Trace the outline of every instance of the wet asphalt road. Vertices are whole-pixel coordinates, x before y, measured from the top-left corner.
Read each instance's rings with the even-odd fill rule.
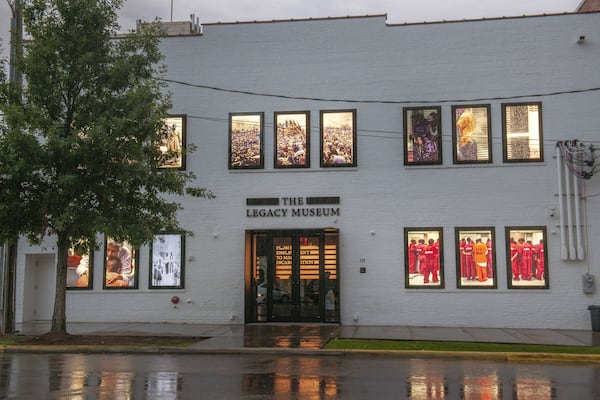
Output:
[[[600,399],[600,364],[555,364],[551,365],[474,360],[405,359],[396,357],[333,356],[229,355],[54,354],[1,354],[0,359],[0,398],[5,399],[251,399],[494,399]]]

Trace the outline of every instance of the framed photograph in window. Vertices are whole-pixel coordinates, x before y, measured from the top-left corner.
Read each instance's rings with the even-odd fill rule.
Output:
[[[321,143],[321,156],[320,167],[357,167],[357,156],[356,151],[357,147],[356,124],[356,110],[330,110],[328,111],[321,111],[320,115]]]
[[[150,252],[151,256],[150,262],[149,289],[159,289],[163,288],[178,289],[184,288],[184,253],[185,235],[176,233],[163,233],[155,236],[152,243]]]
[[[511,289],[525,288],[530,289],[534,288],[545,289],[549,289],[548,274],[548,267],[546,253],[546,227],[506,227],[506,244],[508,286]]]
[[[302,112],[276,112],[274,116],[275,126],[275,168],[306,168],[310,167],[310,113],[306,111]]]
[[[73,248],[68,249],[67,266],[66,288],[76,290],[91,290],[93,287],[93,252],[92,255],[77,251]]]
[[[442,228],[424,228],[404,228],[405,254],[405,288],[444,288],[443,247]]]
[[[492,163],[491,140],[490,105],[462,105],[460,106],[452,106],[453,130],[453,161],[455,164],[488,163]]]
[[[455,230],[455,236],[457,276],[457,288],[497,288],[495,253],[494,249],[495,241],[494,234],[496,230],[492,227],[457,227]]]
[[[186,115],[172,115],[164,119],[162,127],[160,131],[160,138],[158,144],[158,148],[160,152],[159,168],[169,168],[185,170],[185,161],[186,131]]]
[[[260,169],[264,168],[264,153],[263,149],[264,129],[264,113],[261,112],[257,113],[231,113],[229,116],[229,169]]]
[[[408,107],[403,109],[404,130],[404,165],[433,165],[442,163],[441,121],[441,107],[437,106],[431,106],[429,107]]]
[[[544,161],[543,146],[542,123],[542,110],[540,101],[531,103],[522,103],[502,104],[503,146],[504,162],[537,162]]]
[[[117,241],[107,236],[105,242],[104,283],[103,285],[104,289],[138,289],[138,275],[137,267],[138,263],[137,256],[137,250],[131,244],[126,241]]]

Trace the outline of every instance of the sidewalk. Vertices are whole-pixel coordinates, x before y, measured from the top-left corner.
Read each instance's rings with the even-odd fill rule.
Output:
[[[583,330],[529,329],[501,328],[454,327],[373,326],[357,325],[262,323],[245,325],[237,324],[178,324],[144,323],[68,323],[68,332],[74,334],[119,335],[163,336],[190,336],[206,338],[193,345],[194,349],[220,350],[250,348],[291,348],[320,349],[331,339],[339,338],[356,339],[371,339],[480,342],[499,343],[583,346],[600,346],[600,332]],[[34,323],[24,327],[22,334],[39,334],[48,331],[49,327],[48,323]]]

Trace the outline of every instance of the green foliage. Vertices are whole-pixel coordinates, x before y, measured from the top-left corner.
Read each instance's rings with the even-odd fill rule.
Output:
[[[25,43],[24,55],[18,66],[22,71],[26,85],[23,89],[24,103],[15,102],[9,93],[16,88],[4,84],[0,93],[0,108],[7,125],[0,133],[0,240],[13,240],[23,234],[35,243],[48,234],[63,234],[69,245],[84,243],[101,231],[116,239],[126,239],[136,245],[148,242],[157,231],[181,229],[177,220],[180,203],[167,200],[168,195],[188,195],[211,198],[212,194],[205,189],[186,186],[195,179],[193,173],[158,168],[160,153],[155,145],[162,121],[170,107],[170,99],[161,80],[165,70],[159,49],[160,29],[157,23],[147,24],[133,34],[113,39],[118,28],[116,11],[123,2],[119,0],[31,0],[23,2],[24,25],[30,40]]]

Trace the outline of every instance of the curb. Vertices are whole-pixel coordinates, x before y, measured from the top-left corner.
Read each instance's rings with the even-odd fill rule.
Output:
[[[178,347],[156,347],[146,346],[142,347],[122,346],[56,345],[5,345],[0,347],[0,353],[9,354],[29,353],[48,354],[184,354],[213,354],[232,355],[241,354],[315,356],[362,357],[432,358],[441,359],[466,359],[520,362],[585,363],[600,363],[600,354],[577,354],[543,353],[491,352],[442,351],[388,350],[374,350],[298,348],[267,348],[263,347],[243,348],[208,348]]]

